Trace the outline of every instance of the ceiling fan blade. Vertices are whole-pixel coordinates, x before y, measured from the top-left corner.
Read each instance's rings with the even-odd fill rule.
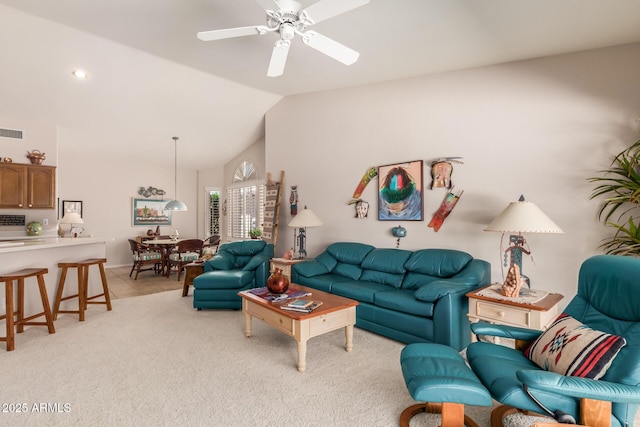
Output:
[[[261,26],[251,26],[247,27],[242,27],[226,29],[207,31],[197,33],[197,38],[203,41],[209,41],[230,38],[260,34],[259,27]]]
[[[317,23],[332,17],[362,6],[369,3],[370,0],[321,0],[303,10],[309,20],[310,20],[314,23]]]
[[[283,74],[289,50],[291,44],[290,40],[278,40],[275,44],[273,49],[271,58],[267,74],[268,77],[275,77],[279,76]]]
[[[359,56],[358,52],[347,47],[329,38],[314,31],[308,31],[302,35],[302,41],[307,45],[346,65],[350,65],[356,62]]]

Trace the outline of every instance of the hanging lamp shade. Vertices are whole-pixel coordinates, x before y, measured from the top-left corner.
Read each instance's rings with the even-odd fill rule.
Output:
[[[164,210],[175,211],[188,211],[187,205],[183,202],[178,200],[177,195],[177,143],[178,137],[171,137],[174,141],[174,151],[175,149],[174,158],[174,184],[175,186],[174,197],[176,197],[165,205]]]

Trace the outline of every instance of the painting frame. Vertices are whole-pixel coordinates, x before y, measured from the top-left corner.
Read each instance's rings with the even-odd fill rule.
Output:
[[[78,200],[62,200],[60,207],[61,210],[60,215],[61,218],[64,217],[65,213],[70,212],[79,214],[82,219],[83,215],[83,202]]]
[[[168,203],[164,200],[157,200],[132,198],[132,222],[134,226],[148,226],[171,225],[171,211],[164,210],[164,206]]]
[[[395,163],[378,167],[378,220],[383,221],[424,221],[424,180],[423,160],[415,160],[410,162]]]

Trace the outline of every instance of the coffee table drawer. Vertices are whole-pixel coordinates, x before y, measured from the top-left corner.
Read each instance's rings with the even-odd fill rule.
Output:
[[[277,312],[257,304],[252,304],[247,310],[251,315],[280,330],[284,331],[291,332],[293,328],[292,326],[293,320]]]
[[[507,306],[481,301],[477,301],[477,315],[486,320],[494,320],[501,323],[505,323],[518,326],[529,327],[530,325],[530,312],[527,310],[514,307],[505,307]]]
[[[349,322],[349,310],[343,310],[319,316],[309,319],[309,328],[311,336],[314,336],[346,326]]]

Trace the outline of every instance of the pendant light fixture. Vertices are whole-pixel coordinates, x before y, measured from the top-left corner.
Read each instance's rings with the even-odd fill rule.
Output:
[[[166,204],[164,208],[165,210],[174,211],[187,211],[188,209],[185,203],[181,202],[182,201],[177,200],[177,141],[179,138],[175,136],[171,138],[174,140],[175,151],[174,158],[175,159],[174,170],[175,186],[174,199]]]

